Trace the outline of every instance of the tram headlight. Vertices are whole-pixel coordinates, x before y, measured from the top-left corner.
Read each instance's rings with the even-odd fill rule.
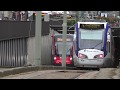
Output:
[[[56,60],[56,57],[54,57],[54,60]]]
[[[84,59],[84,58],[88,58],[86,55],[79,53],[79,58]]]
[[[72,57],[69,59],[72,60]]]
[[[94,56],[94,58],[103,59],[104,55],[103,54],[99,54],[99,55]]]

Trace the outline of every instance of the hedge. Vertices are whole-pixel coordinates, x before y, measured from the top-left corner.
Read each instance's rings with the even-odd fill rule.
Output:
[[[96,19],[99,19],[106,20],[106,22],[109,22],[111,24],[118,22],[120,19],[119,18],[109,17],[96,17]],[[76,20],[74,19],[68,19],[67,21],[67,25],[70,26],[74,25],[76,22]]]
[[[74,19],[70,20],[67,20],[67,25],[70,26],[74,25],[76,22],[76,20]]]
[[[111,17],[96,17],[96,19],[102,19],[107,21],[105,22],[113,23],[118,22],[120,19],[119,18]]]

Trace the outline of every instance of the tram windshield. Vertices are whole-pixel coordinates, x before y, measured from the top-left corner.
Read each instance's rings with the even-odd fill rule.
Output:
[[[58,56],[62,56],[63,46],[63,42],[57,42],[56,45],[56,55]],[[71,56],[72,54],[72,47],[73,43],[71,42],[67,42],[66,45],[66,56]]]
[[[80,43],[79,46],[80,44],[79,48],[82,49],[97,49],[101,50],[102,49],[103,41],[103,34],[104,28],[93,28],[95,27],[90,28],[86,27],[88,28],[80,28],[79,31],[80,36],[79,34],[80,37],[79,38]]]

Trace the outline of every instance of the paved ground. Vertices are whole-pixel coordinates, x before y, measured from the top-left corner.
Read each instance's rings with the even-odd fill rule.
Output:
[[[6,77],[1,77],[0,79],[74,79],[74,78],[79,76],[84,73],[88,72],[89,71],[81,70],[42,70],[40,71],[35,71],[24,73],[14,75],[4,76]]]
[[[74,79],[93,79],[93,77],[100,71],[93,71],[86,73],[79,76]]]
[[[0,69],[0,74],[3,74],[3,75],[0,76],[0,79],[120,79],[120,67],[117,68],[101,68],[100,71],[97,71],[97,70],[65,70],[65,69],[62,70],[63,69],[55,70],[51,68],[52,70],[47,69],[48,67],[46,69],[48,70],[45,70],[45,66],[42,71],[42,69],[38,69],[36,72],[34,69],[37,69],[35,68],[33,69],[32,71],[28,71],[31,70],[32,68],[29,68],[29,70],[27,70],[27,69],[25,70],[25,68],[21,68],[21,73],[19,74],[18,73],[20,68],[18,68],[16,70],[14,68],[11,68],[11,69],[8,68],[7,70],[6,68],[2,68],[2,69]],[[11,75],[12,73],[14,73],[14,75]],[[28,72],[25,72],[27,70]],[[9,75],[9,76],[6,76],[6,75]],[[5,75],[4,77],[3,75]],[[11,71],[12,71],[12,72]],[[24,71],[24,72],[23,72]],[[4,72],[5,72],[5,73]],[[11,72],[11,73],[10,72]],[[4,74],[3,74],[4,73]]]
[[[103,68],[99,71],[94,71],[83,74],[77,77],[76,79],[120,79],[120,68]]]

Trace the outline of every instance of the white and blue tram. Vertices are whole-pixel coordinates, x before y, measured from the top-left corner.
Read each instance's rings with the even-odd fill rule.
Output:
[[[74,61],[74,66],[77,67],[91,67],[89,68],[93,67],[97,68],[104,67],[109,67],[114,66],[114,41],[112,35],[110,26],[108,22],[77,22],[75,27],[74,40],[74,53],[73,57]]]

